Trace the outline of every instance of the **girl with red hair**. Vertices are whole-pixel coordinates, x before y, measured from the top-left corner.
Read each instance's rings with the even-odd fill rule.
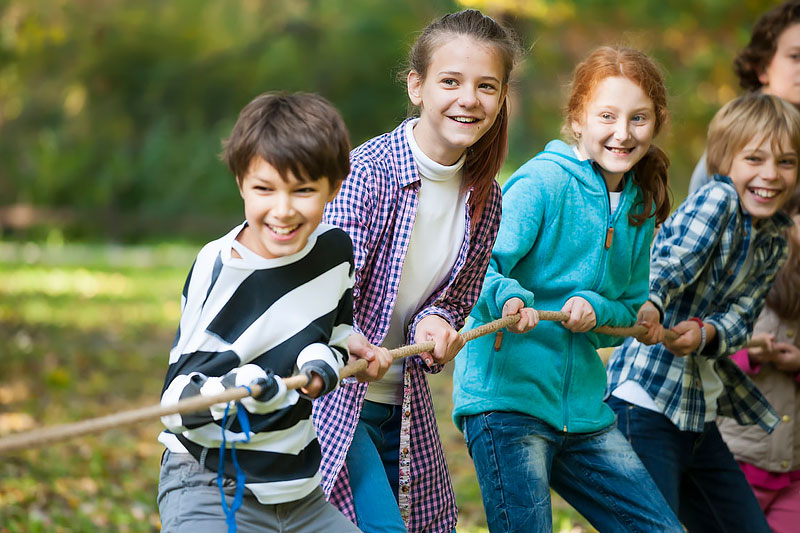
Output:
[[[603,401],[607,376],[596,349],[619,344],[622,340],[590,331],[598,326],[631,326],[636,320],[638,308],[648,297],[649,247],[656,225],[669,214],[667,158],[651,141],[667,122],[666,93],[662,76],[651,58],[634,49],[604,47],[596,50],[576,68],[563,131],[571,144],[556,140],[515,172],[503,188],[503,217],[480,298],[468,319],[467,328],[474,328],[506,315],[521,313],[523,318],[507,333],[471,341],[457,360],[454,375],[454,421],[462,430],[476,468],[490,531],[552,531],[551,486],[600,531],[684,531],[625,437],[616,429],[614,414]],[[565,322],[538,323],[533,299],[539,309],[561,310],[570,316]]]

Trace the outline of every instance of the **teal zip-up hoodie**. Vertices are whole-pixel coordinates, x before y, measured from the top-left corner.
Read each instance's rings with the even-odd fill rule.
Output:
[[[639,226],[630,225],[628,212],[639,213],[643,208],[641,191],[628,172],[618,207],[612,215],[605,180],[591,161],[580,161],[569,145],[557,140],[515,172],[504,186],[502,221],[480,297],[464,328],[471,329],[501,317],[504,303],[512,297],[520,297],[528,307],[558,312],[569,298],[580,295],[594,307],[598,325],[629,326],[635,322],[638,309],[648,297],[649,250],[654,230],[653,216]],[[515,411],[533,416],[559,430],[580,433],[598,431],[614,422],[614,414],[603,402],[607,373],[595,349],[620,344],[624,339],[591,333],[572,333],[557,322],[542,321],[526,334],[503,333],[499,348],[496,335],[488,335],[469,342],[455,360],[454,381],[454,420],[460,429],[462,416],[492,411]]]

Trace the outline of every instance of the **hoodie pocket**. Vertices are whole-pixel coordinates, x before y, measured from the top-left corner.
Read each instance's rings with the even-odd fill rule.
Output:
[[[485,377],[484,390],[492,395],[496,395],[503,377],[503,374],[508,356],[508,346],[504,351],[501,344],[508,344],[510,333],[506,332],[498,332],[503,334],[501,337],[501,342],[496,342],[496,336],[493,340],[493,345],[490,354],[490,359],[487,363]]]

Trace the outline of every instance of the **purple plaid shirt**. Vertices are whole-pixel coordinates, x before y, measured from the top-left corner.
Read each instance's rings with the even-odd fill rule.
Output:
[[[404,122],[393,131],[369,140],[351,153],[351,171],[337,197],[326,208],[324,221],[345,229],[353,240],[355,257],[354,326],[374,344],[380,344],[388,330],[417,208],[420,180],[410,147],[406,139]],[[399,507],[409,532],[453,532],[457,518],[455,499],[436,424],[431,396],[424,373],[440,371],[441,366],[428,367],[419,356],[412,356],[405,364],[400,447]],[[413,341],[416,324],[431,313],[446,318],[455,329],[460,329],[479,295],[500,222],[501,194],[499,185],[495,182],[475,235],[471,235],[468,208],[466,222],[467,232],[447,284],[431,294],[411,322],[407,336],[409,342]],[[349,518],[355,522],[354,505],[345,460],[356,427],[368,384],[350,382],[314,402],[314,419],[322,449],[323,487],[330,500]]]

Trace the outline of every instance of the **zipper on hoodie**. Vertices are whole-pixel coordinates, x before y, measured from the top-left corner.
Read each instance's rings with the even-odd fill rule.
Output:
[[[563,430],[564,434],[568,432],[568,427],[567,423],[569,414],[569,410],[567,400],[569,385],[571,381],[572,365],[574,357],[573,350],[573,335],[568,335],[568,350],[567,365],[564,374],[564,380],[562,388],[562,402]]]
[[[608,187],[601,173],[592,167],[595,173],[601,180],[605,189],[604,202],[606,209],[607,218],[605,235],[603,243],[603,252],[601,252],[601,257],[600,268],[598,268],[591,290],[595,290],[600,286],[603,281],[607,256],[613,241],[614,229],[614,224],[616,219],[616,215],[620,210],[625,199],[620,195],[620,203],[614,213],[611,212]],[[631,179],[628,174],[624,179]]]
[[[611,223],[608,228],[606,234],[606,236],[604,246],[606,250],[609,250],[612,242],[614,230],[613,223]]]
[[[595,176],[599,177],[605,190],[604,199],[604,203],[606,208],[607,220],[605,236],[601,258],[600,266],[596,272],[595,278],[590,289],[597,290],[602,282],[607,258],[608,252],[612,243],[614,231],[614,214],[619,211],[623,201],[623,196],[620,197],[620,204],[615,212],[611,213],[609,194],[608,187],[601,173],[592,166]],[[569,384],[571,380],[572,366],[574,357],[573,346],[573,336],[569,335],[569,348],[562,395],[563,415],[563,432],[567,433],[568,429],[567,421],[569,412],[567,402]]]

